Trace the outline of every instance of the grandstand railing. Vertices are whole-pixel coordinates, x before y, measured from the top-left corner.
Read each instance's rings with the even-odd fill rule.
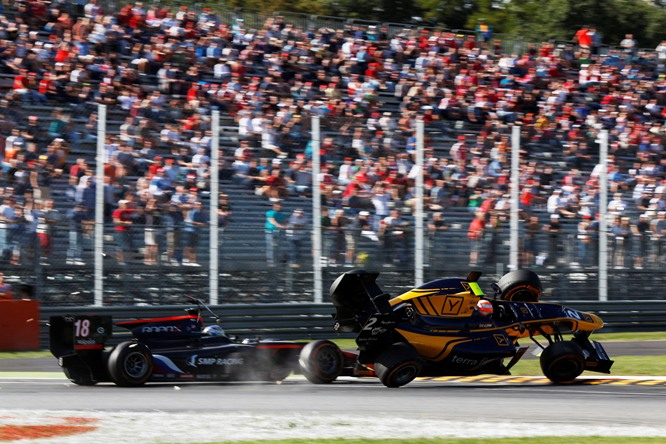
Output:
[[[291,246],[285,236],[280,236],[274,266],[268,267],[263,229],[263,214],[240,220],[237,227],[234,221],[220,233],[219,258],[219,302],[225,303],[313,302],[313,262],[310,238],[304,239],[298,266],[291,266],[289,259]],[[183,262],[177,265],[167,261],[165,249],[165,228],[158,227],[159,254],[156,264],[145,264],[144,259],[144,226],[133,226],[133,243],[123,265],[115,259],[116,244],[112,236],[113,226],[105,226],[104,253],[104,305],[159,304],[174,303],[186,294],[207,300],[209,279],[209,233],[203,229],[197,253],[198,266]],[[90,305],[94,303],[94,265],[91,240],[84,237],[82,262],[68,258],[69,233],[61,228],[55,228],[52,250],[47,256],[40,252],[38,243],[22,243],[20,261],[13,265],[6,256],[2,269],[17,294],[39,299],[44,306]],[[380,280],[389,292],[397,294],[407,291],[412,284],[414,273],[414,238],[408,227],[404,238],[394,239],[392,246],[365,236],[357,238],[351,262],[345,259],[347,251],[339,234],[327,231],[323,235],[323,253],[321,259],[325,290],[340,273],[353,268],[363,268],[382,272]],[[425,238],[425,281],[447,276],[465,276],[472,269],[483,271],[486,291],[491,292],[490,284],[508,271],[509,231],[503,228],[495,235],[487,234],[484,239],[479,262],[476,266],[470,265],[466,215],[449,218],[450,229]],[[596,300],[598,296],[598,264],[592,261],[586,264],[580,260],[575,235],[570,228],[557,244],[555,252],[549,254],[549,240],[544,232],[537,241],[539,254],[545,256],[543,261],[536,257],[531,264],[523,264],[539,273],[543,280],[546,297],[564,300]],[[630,252],[611,247],[609,257],[608,299],[617,301],[632,298],[665,300],[663,289],[666,278],[662,270],[663,258],[657,242],[651,242],[648,251],[639,251],[639,244],[635,243]],[[633,260],[640,255],[644,258],[641,269],[635,268]],[[620,265],[617,259],[621,253],[624,257],[624,265]]]

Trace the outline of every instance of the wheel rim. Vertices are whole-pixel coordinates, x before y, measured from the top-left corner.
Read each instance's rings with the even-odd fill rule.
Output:
[[[327,347],[319,351],[316,358],[317,367],[322,374],[332,374],[337,371],[339,359],[337,353],[333,350]]]
[[[573,359],[561,359],[553,363],[551,367],[552,374],[557,380],[564,381],[572,380],[576,378],[582,371],[581,364],[577,360]]]
[[[146,357],[143,353],[137,352],[133,352],[128,355],[125,361],[124,369],[127,375],[135,379],[139,379],[145,376],[149,369],[148,361]]]
[[[417,376],[418,372],[417,366],[412,363],[408,363],[401,366],[394,371],[391,376],[392,382],[396,385],[404,385],[410,382]]]

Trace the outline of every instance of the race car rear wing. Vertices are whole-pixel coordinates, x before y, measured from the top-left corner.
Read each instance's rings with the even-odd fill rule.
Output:
[[[362,270],[352,270],[341,275],[335,280],[330,289],[331,300],[336,310],[334,317],[336,321],[335,329],[339,332],[359,332],[370,315],[374,313],[389,313],[391,309],[389,302],[389,295],[383,292],[376,283],[379,273]]]
[[[58,358],[71,355],[84,353],[90,351],[96,351],[103,350],[106,342],[112,335],[113,325],[111,316],[82,315],[84,316],[52,316],[49,320],[49,344],[51,353]]]

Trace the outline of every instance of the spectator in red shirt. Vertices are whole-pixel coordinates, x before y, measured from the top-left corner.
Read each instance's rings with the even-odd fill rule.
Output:
[[[125,265],[125,251],[129,251],[131,247],[131,238],[132,214],[134,210],[129,207],[130,202],[127,200],[120,200],[118,203],[118,208],[112,212],[112,216],[114,224],[114,233],[116,240],[116,258],[119,265]]]
[[[479,255],[481,250],[486,222],[485,219],[485,214],[483,211],[477,210],[474,218],[469,225],[468,234],[468,239],[470,239],[470,256],[469,258],[470,266],[474,266],[478,265]]]
[[[592,37],[589,31],[589,27],[585,24],[582,28],[577,31],[574,37],[578,44],[582,48],[590,48],[592,41]]]

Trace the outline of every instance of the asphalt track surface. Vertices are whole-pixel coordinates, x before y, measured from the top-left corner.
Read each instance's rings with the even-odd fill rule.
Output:
[[[656,385],[625,385],[621,379],[617,383],[595,384],[596,379],[586,379],[577,384],[562,386],[553,385],[540,378],[538,384],[501,382],[416,381],[400,389],[388,389],[375,379],[344,379],[329,385],[313,385],[301,378],[292,378],[280,384],[153,384],[138,388],[120,388],[110,384],[87,387],[74,386],[63,379],[0,380],[0,396],[3,405],[12,408],[0,411],[0,435],[4,424],[19,426],[74,423],[96,424],[94,428],[73,436],[20,441],[24,443],[116,443],[199,442],[293,438],[349,437],[353,438],[432,437],[563,436],[658,436],[666,438],[664,415],[666,408],[666,378]]]
[[[360,379],[344,378],[329,385],[313,385],[300,376],[293,376],[281,383],[229,383],[151,384],[138,388],[121,388],[111,384],[83,387],[73,385],[61,374],[55,360],[39,359],[27,363],[22,360],[0,360],[0,443],[5,429],[27,431],[20,443],[41,444],[66,443],[181,443],[292,438],[348,437],[352,438],[431,437],[562,436],[657,436],[666,438],[666,378],[621,378],[605,375],[588,374],[573,385],[555,385],[542,378],[484,376],[480,377],[420,379],[398,389],[388,389],[374,378]],[[604,344],[612,358],[621,355],[666,354],[666,341],[646,341],[641,343],[611,342]],[[48,427],[55,431],[64,424],[75,433],[66,437],[29,439],[31,427]],[[47,379],[30,372],[47,372]]]

